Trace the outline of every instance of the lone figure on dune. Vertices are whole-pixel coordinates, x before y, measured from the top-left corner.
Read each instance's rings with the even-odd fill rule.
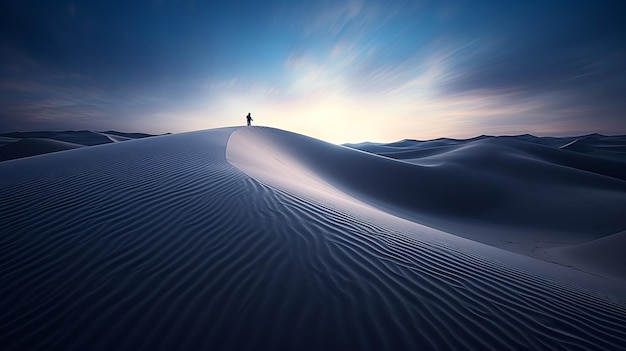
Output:
[[[247,121],[247,126],[251,126],[251,123],[253,120],[250,113],[248,113],[246,117]]]

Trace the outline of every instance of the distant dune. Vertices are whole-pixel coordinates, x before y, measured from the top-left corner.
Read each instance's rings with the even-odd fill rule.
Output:
[[[54,152],[73,149],[85,146],[67,142],[52,139],[32,138],[26,138],[11,142],[3,146],[0,146],[0,161],[15,159],[25,157]]]
[[[597,137],[584,153],[567,149],[573,139],[483,136],[469,140],[404,141],[396,143],[350,145],[366,152],[271,128],[241,127],[173,134],[0,162],[0,343],[5,349],[120,350],[280,350],[557,349],[620,350],[626,345],[626,283],[622,251],[626,218],[626,183],[618,136],[611,139],[610,158]],[[131,137],[105,131],[102,136],[110,139]]]
[[[44,131],[38,132],[22,132],[0,133],[0,161],[4,161],[14,159],[72,149],[85,146],[90,146],[123,141],[148,137],[153,135],[141,133],[126,133],[111,131],[104,132],[82,131],[66,131],[62,132]]]
[[[317,177],[355,198],[407,219],[475,240],[529,255],[538,248],[578,243],[595,239],[618,232],[626,228],[626,218],[621,214],[626,213],[626,163],[565,151],[561,149],[523,140],[530,137],[480,137],[464,141],[443,139],[427,142],[406,141],[383,145],[366,144],[361,148],[387,157],[374,157],[369,153],[356,153],[311,139],[300,138],[299,147],[293,147],[289,144],[294,136],[288,134],[269,143],[272,152],[258,159],[272,158],[280,152],[296,166],[289,166],[290,170],[302,164],[308,169],[306,178]],[[249,136],[250,147],[262,143]]]

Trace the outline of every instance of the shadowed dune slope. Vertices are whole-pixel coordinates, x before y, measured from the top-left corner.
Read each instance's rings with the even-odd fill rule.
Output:
[[[605,136],[594,134],[591,135],[576,138],[572,141],[561,146],[561,149],[567,150],[575,152],[619,161],[626,162],[626,136]]]
[[[549,270],[552,265],[472,242],[392,216],[342,192],[326,181],[324,175],[334,175],[337,167],[363,167],[365,161],[406,173],[415,166],[329,145],[289,133],[263,128],[227,128],[148,138],[129,143],[115,143],[0,163],[0,343],[4,349],[119,350],[265,350],[555,349],[622,349],[626,343],[626,307],[603,296],[601,291],[581,290],[566,280],[570,276],[588,278],[584,274],[558,267],[557,279],[534,273]],[[286,157],[334,160],[348,150],[342,165],[298,164]],[[295,180],[292,175],[310,177]]]
[[[474,138],[466,139],[455,139],[443,138],[425,141],[411,140],[406,139],[398,142],[388,143],[376,143],[368,142],[344,145],[349,147],[398,159],[408,159],[428,156],[452,149],[456,145],[463,145],[480,140],[499,139],[505,139],[532,144],[540,145],[556,149],[566,150],[577,153],[609,160],[626,162],[626,136],[608,136],[597,134],[593,134],[575,137],[540,137],[526,134],[522,135],[497,137],[482,135]]]
[[[476,240],[499,246],[498,238],[507,237],[507,232],[516,233],[507,241],[532,242],[548,237],[555,243],[572,244],[600,238],[626,229],[626,184],[624,170],[619,163],[606,160],[592,160],[587,156],[506,138],[485,139],[481,138],[466,144],[453,145],[446,151],[408,163],[325,143],[314,139],[278,130],[258,128],[238,131],[234,136],[249,144],[250,152],[262,159],[280,158],[286,169],[302,169],[305,177],[318,178],[347,194],[394,214]]]
[[[3,133],[2,136],[17,138],[21,139],[32,138],[51,139],[56,140],[88,146],[110,143],[113,142],[106,136],[96,132],[85,130],[80,131],[64,131],[60,132],[50,131],[26,132],[19,132]]]
[[[626,255],[623,254],[626,247],[626,230],[606,237],[581,244],[551,249],[546,250],[544,258],[554,260],[580,268],[590,272],[594,272],[625,281],[626,281]]]
[[[28,138],[17,141],[8,143],[6,145],[0,146],[0,161],[3,161],[43,154],[67,150],[83,147],[83,145],[76,144],[57,140],[36,138]]]
[[[153,135],[141,133],[126,133],[111,131],[103,132],[85,131],[67,131],[59,132],[49,131],[27,132],[13,132],[0,134],[0,161],[15,159],[60,151],[86,146],[91,146],[119,142],[148,137]]]

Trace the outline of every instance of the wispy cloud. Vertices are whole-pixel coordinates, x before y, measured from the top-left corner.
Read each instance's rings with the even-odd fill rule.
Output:
[[[54,70],[37,63],[31,59],[26,59],[21,66],[0,66],[4,78],[0,83],[0,130],[35,129],[107,128],[112,125],[122,126],[125,120],[139,118],[157,107],[160,101],[157,97],[133,90],[113,90],[100,82],[79,74]],[[21,53],[19,57],[26,57]]]
[[[556,2],[512,2],[497,4],[390,0],[383,2],[373,0],[217,3],[156,0],[140,4],[114,3],[106,7],[80,2],[34,8],[25,3],[11,3],[6,13],[0,14],[0,26],[8,36],[0,41],[0,129],[35,126],[44,120],[64,126],[106,126],[121,129],[130,124],[149,132],[177,131],[240,124],[248,111],[258,115],[258,122],[337,142],[371,140],[387,141],[404,138],[465,137],[479,134],[528,133],[626,132],[624,113],[626,109],[626,59],[623,48],[625,26],[617,4],[572,3],[564,13]]]

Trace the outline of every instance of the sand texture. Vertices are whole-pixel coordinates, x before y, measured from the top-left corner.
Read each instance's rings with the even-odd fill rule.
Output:
[[[444,141],[434,150],[405,149],[411,156],[394,159],[271,128],[247,127],[205,130],[81,148],[0,163],[0,345],[7,350],[384,350],[459,349],[622,350],[626,348],[626,285],[611,263],[621,259],[593,259],[604,246],[624,243],[626,183],[618,154],[607,157],[576,152],[556,145],[534,143],[522,140],[481,138],[456,145]],[[522,252],[536,243],[545,251],[561,245],[563,252],[552,253],[552,262],[563,256],[569,263],[560,265]],[[570,268],[573,261],[591,269]]]
[[[90,146],[125,141],[148,137],[153,135],[141,133],[125,133],[113,131],[101,132],[88,131],[74,131],[56,132],[52,131],[32,132],[20,132],[0,133],[0,161],[3,161],[67,150],[86,146]]]

